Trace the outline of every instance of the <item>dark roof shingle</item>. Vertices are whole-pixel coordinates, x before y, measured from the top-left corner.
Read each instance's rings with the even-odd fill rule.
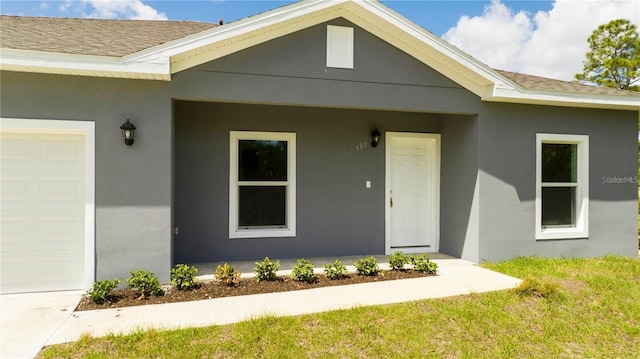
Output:
[[[213,28],[218,24],[188,21],[116,20],[64,18],[29,17],[1,15],[0,20],[0,46],[3,48],[83,55],[89,55],[121,57],[155,46]]]
[[[538,76],[517,73],[501,70],[496,70],[502,75],[524,88],[530,90],[545,90],[567,92],[585,93],[609,95],[617,95],[624,96],[635,95],[640,96],[640,93],[636,92],[603,87],[598,87],[572,82],[546,78]]]

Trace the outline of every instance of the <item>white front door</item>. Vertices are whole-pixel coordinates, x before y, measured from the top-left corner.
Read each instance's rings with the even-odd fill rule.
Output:
[[[404,133],[387,132],[386,137],[386,254],[399,250],[408,253],[437,252],[439,243],[439,207],[440,175],[440,134]]]

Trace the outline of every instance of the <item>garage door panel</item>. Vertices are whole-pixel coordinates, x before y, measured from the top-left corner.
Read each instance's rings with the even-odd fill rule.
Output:
[[[2,251],[9,250],[13,247],[18,246],[30,239],[30,232],[34,230],[30,225],[31,221],[29,218],[12,213],[3,213],[0,223],[0,236],[2,239]],[[27,245],[26,243],[21,245]]]
[[[82,206],[84,201],[84,196],[83,181],[77,177],[60,177],[48,176],[41,179],[39,183],[40,185],[40,200],[44,206],[52,205],[51,201],[55,201],[54,205],[59,205],[59,202],[63,201],[65,205],[69,205]]]
[[[62,211],[84,209],[84,190],[83,171],[74,171],[70,173],[54,173],[48,172],[45,176],[38,172],[17,170],[7,171],[2,169],[1,207],[3,212],[25,210],[34,211],[51,210]]]
[[[29,196],[31,184],[32,181],[27,177],[12,176],[8,172],[5,176],[5,171],[3,167],[1,182],[2,185],[0,189],[2,209],[11,209],[5,206],[19,205],[19,203],[15,204],[13,202],[23,202],[23,205],[27,205],[26,201],[29,201]]]
[[[2,143],[0,146],[1,151],[0,156],[3,166],[7,166],[12,169],[16,166],[23,166],[23,161],[29,159],[29,138],[27,135],[13,134],[2,134]]]
[[[76,170],[84,168],[84,139],[81,135],[65,134],[43,134],[37,133],[27,134],[8,132],[3,132],[0,157],[2,160],[3,169],[38,170]]]
[[[3,212],[0,231],[2,238],[2,252],[8,252],[23,251],[30,247],[33,251],[69,249],[74,250],[83,249],[85,245],[84,236],[84,224],[82,211],[72,211],[65,213],[59,213],[54,216],[46,212],[20,211]]]
[[[55,245],[57,249],[63,247],[67,249],[84,249],[84,243],[83,237],[84,233],[84,227],[82,221],[79,219],[80,213],[73,216],[56,218],[42,218],[40,221],[40,234],[41,244],[49,243],[49,245]]]
[[[83,257],[84,251],[75,251],[23,252],[13,252],[8,260],[4,254],[0,263],[2,292],[41,291],[82,288],[84,276],[84,262]]]

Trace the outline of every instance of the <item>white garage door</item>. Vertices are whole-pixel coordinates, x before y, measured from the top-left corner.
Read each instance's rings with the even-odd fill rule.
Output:
[[[0,147],[1,171],[0,175],[1,197],[0,259],[1,293],[10,293],[86,289],[87,280],[94,273],[87,273],[93,265],[87,251],[94,252],[91,243],[94,238],[87,238],[87,229],[93,230],[93,223],[86,223],[87,185],[87,133],[83,131],[55,130],[7,129],[5,119],[0,134]]]

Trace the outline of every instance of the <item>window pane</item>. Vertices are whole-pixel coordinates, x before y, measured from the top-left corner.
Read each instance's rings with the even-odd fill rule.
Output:
[[[241,181],[287,181],[287,141],[248,140],[240,140],[238,145],[239,147],[238,156],[239,154],[238,179]]]
[[[577,182],[577,144],[556,144],[542,143],[542,182],[568,182],[573,183]]]
[[[575,227],[576,223],[575,209],[576,197],[576,187],[542,187],[542,226],[562,226]]]
[[[240,228],[265,227],[274,227],[281,228],[286,227],[286,186],[239,186],[239,214],[238,223]]]

